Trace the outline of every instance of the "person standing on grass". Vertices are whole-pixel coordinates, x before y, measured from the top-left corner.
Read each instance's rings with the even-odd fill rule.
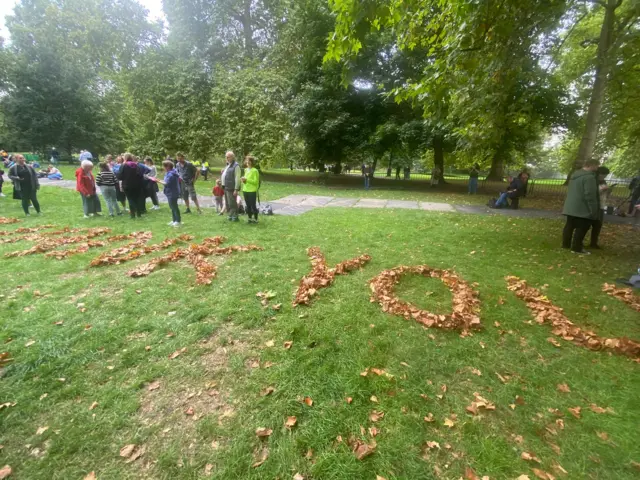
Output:
[[[207,160],[204,160],[201,165],[200,170],[200,172],[203,177],[206,182],[208,178],[209,168],[209,164]]]
[[[151,157],[146,157],[144,161],[145,166],[150,170],[145,175],[145,187],[146,193],[145,202],[146,204],[146,197],[150,197],[153,204],[152,210],[157,210],[160,208],[157,194],[159,190],[157,183],[150,179],[157,177],[157,170]]]
[[[184,214],[191,214],[189,198],[195,203],[198,213],[202,215],[202,211],[200,207],[195,188],[195,183],[199,175],[199,170],[190,162],[186,161],[184,155],[181,153],[177,153],[176,156],[177,161],[176,170],[182,181],[182,193],[186,208]]]
[[[594,220],[592,226],[590,248],[595,249],[600,249],[599,242],[599,237],[604,221],[605,210],[610,190],[606,182],[606,178],[611,171],[605,166],[600,166],[596,172],[598,185],[600,205],[598,213],[598,218]]]
[[[479,169],[479,165],[475,164],[470,171],[469,178],[469,195],[473,195],[477,194],[478,187]]]
[[[129,208],[130,216],[133,220],[137,216],[139,219],[144,211],[144,175],[142,170],[131,153],[125,153],[123,158],[124,162],[118,172],[118,178],[122,183],[122,189],[129,203]]]
[[[116,186],[118,182],[114,174],[110,169],[109,165],[106,161],[99,164],[100,171],[96,177],[96,184],[99,186],[108,208],[110,217],[114,217],[114,211],[119,217],[122,213],[118,204]]]
[[[240,166],[236,161],[234,152],[228,151],[225,156],[228,163],[227,167],[223,173],[223,182],[225,194],[225,203],[229,221],[238,221],[238,204],[236,198],[241,188],[241,170]]]
[[[252,155],[245,158],[245,174],[241,179],[243,186],[244,197],[246,205],[246,209],[248,216],[248,223],[258,223],[258,218],[257,195],[260,185],[260,173],[256,167],[255,169],[255,159]]]
[[[214,187],[212,192],[215,200],[215,205],[218,215],[223,215],[224,206],[223,204],[224,194],[224,190],[222,186],[222,183],[220,179],[216,179],[216,183]]]
[[[91,161],[93,160],[93,156],[92,155],[89,151],[85,150],[81,150],[79,157],[79,161],[81,162],[86,160]]]
[[[111,168],[112,171],[118,181],[116,183],[116,197],[118,202],[122,204],[122,209],[126,212],[126,196],[122,188],[122,182],[118,180],[119,176],[119,172],[124,162],[124,155],[118,155],[115,162]]]
[[[562,247],[569,249],[574,253],[584,255],[591,254],[584,251],[583,240],[594,221],[598,219],[600,207],[599,191],[595,172],[600,165],[597,159],[588,159],[581,170],[574,172],[569,182],[567,196],[564,204],[563,213],[567,218],[563,233]]]
[[[9,169],[9,179],[13,180],[14,188],[14,199],[21,199],[24,212],[26,216],[30,216],[29,209],[31,203],[39,216],[41,213],[40,206],[37,197],[37,192],[40,187],[36,171],[30,166],[25,164],[25,157],[18,153],[15,157],[15,164]]]
[[[630,194],[631,198],[630,199],[630,203],[629,207],[628,214],[631,215],[635,213],[635,209],[638,204],[640,204],[640,174],[633,178],[629,186]]]
[[[371,179],[372,173],[372,169],[370,165],[365,163],[362,167],[362,173],[364,178],[364,182],[365,190],[369,190],[370,186]]]
[[[83,160],[80,167],[75,171],[76,181],[76,189],[81,195],[83,207],[84,218],[88,218],[93,215],[100,215],[101,207],[99,199],[97,195],[95,178],[92,173],[93,167],[93,163],[88,160]]]
[[[164,186],[163,193],[167,197],[169,206],[172,213],[172,221],[167,225],[177,227],[181,225],[181,216],[178,204],[178,201],[181,197],[181,179],[174,166],[173,162],[169,160],[165,160],[162,164],[165,172],[165,176],[163,181],[153,179]]]

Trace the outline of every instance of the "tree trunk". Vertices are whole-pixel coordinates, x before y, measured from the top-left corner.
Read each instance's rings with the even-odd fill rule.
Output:
[[[392,152],[389,152],[389,161],[387,170],[386,177],[391,177],[392,171],[392,162],[393,156]]]
[[[502,182],[504,179],[504,161],[503,148],[499,148],[495,153],[493,157],[491,166],[489,174],[486,178],[487,180],[498,181]]]
[[[600,34],[595,71],[595,78],[585,124],[585,129],[573,167],[573,170],[581,168],[586,160],[592,157],[595,144],[598,132],[601,112],[604,100],[608,74],[610,69],[609,55],[613,41],[613,35],[615,20],[615,10],[619,4],[618,0],[606,0],[605,15]]]
[[[444,175],[444,139],[439,135],[433,138],[434,160],[434,165],[441,171],[440,175],[439,184],[445,184]]]

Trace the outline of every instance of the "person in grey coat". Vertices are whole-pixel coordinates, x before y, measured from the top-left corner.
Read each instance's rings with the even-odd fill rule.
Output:
[[[9,169],[9,179],[13,180],[14,188],[14,198],[20,198],[22,202],[22,206],[26,216],[30,216],[29,209],[30,202],[39,216],[41,212],[39,203],[37,197],[37,192],[40,186],[37,174],[33,168],[29,165],[25,164],[25,157],[19,154],[15,156],[16,163]]]
[[[236,161],[234,152],[228,151],[226,154],[227,166],[222,175],[223,180],[226,208],[229,221],[239,221],[238,214],[238,206],[236,198],[241,188],[241,167]]]

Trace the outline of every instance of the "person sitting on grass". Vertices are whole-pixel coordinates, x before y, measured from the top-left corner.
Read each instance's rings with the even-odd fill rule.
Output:
[[[503,208],[509,206],[508,200],[511,199],[512,201],[523,196],[524,196],[529,176],[528,172],[522,172],[519,176],[512,180],[509,186],[506,191],[502,193],[496,202],[494,208]]]
[[[181,197],[181,178],[176,170],[172,161],[166,160],[162,164],[165,172],[165,176],[163,182],[155,178],[150,179],[164,186],[163,192],[167,199],[172,215],[172,221],[167,225],[177,227],[181,226],[181,216],[178,204],[178,201]]]
[[[93,163],[88,160],[83,160],[80,167],[75,171],[76,181],[76,190],[81,194],[84,214],[84,218],[88,218],[94,215],[100,216],[101,206],[96,190],[96,185],[94,177],[92,173]]]

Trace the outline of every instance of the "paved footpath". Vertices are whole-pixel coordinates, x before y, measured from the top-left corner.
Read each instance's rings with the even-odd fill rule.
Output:
[[[523,208],[518,210],[502,209],[493,209],[480,205],[453,205],[446,203],[358,198],[304,195],[292,195],[273,201],[269,202],[275,215],[296,216],[318,208],[326,208],[330,207],[341,208],[392,209],[406,209],[436,212],[443,212],[485,215],[498,215],[527,218],[540,218],[557,219],[562,218],[561,213],[553,211]],[[41,186],[54,186],[71,189],[75,189],[75,181],[66,180],[54,181],[46,179],[40,179]],[[630,224],[640,226],[640,218],[633,218],[613,216],[608,215],[605,221],[609,223]],[[197,195],[202,208],[215,207],[214,196]],[[160,192],[158,196],[160,202],[167,203],[166,197]]]

